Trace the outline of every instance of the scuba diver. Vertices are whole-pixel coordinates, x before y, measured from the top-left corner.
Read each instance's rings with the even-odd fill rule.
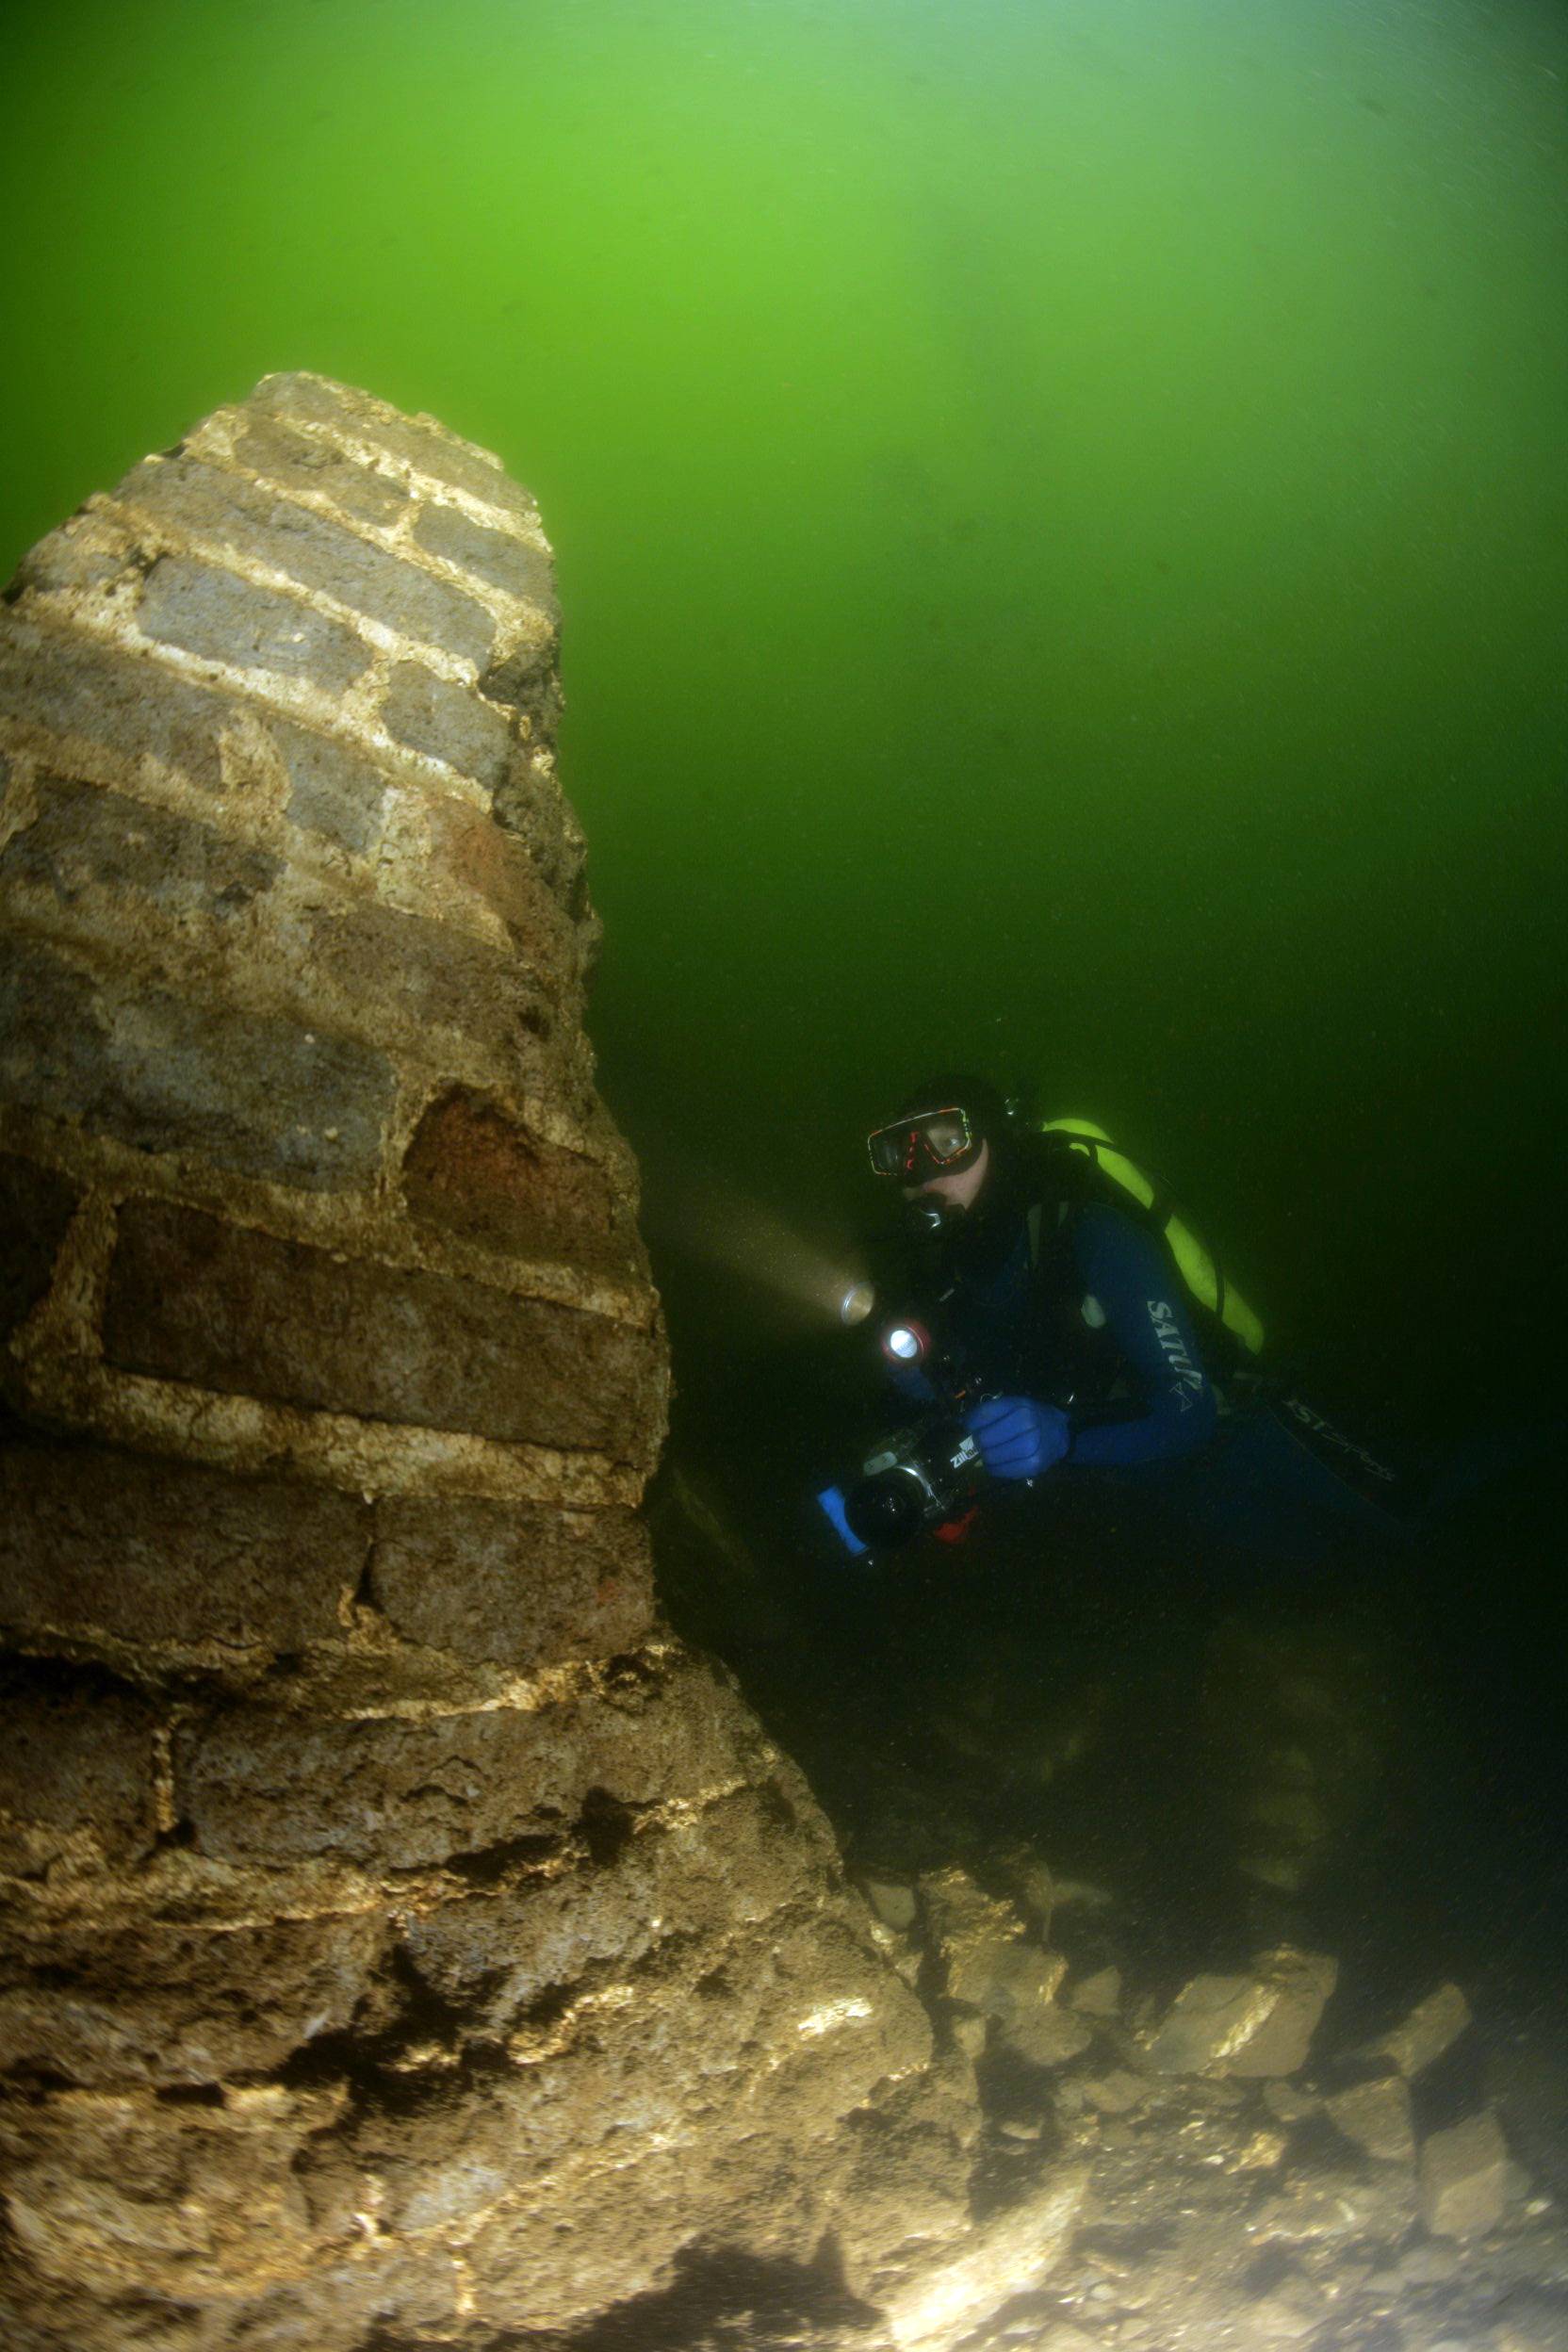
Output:
[[[1231,1913],[1265,1938],[1303,1935],[1301,1903],[1339,1905],[1336,1936],[1365,1915],[1367,1889],[1446,1834],[1429,1791],[1470,1769],[1450,1735],[1492,1691],[1502,1721],[1536,1723],[1534,1756],[1560,1719],[1556,1687],[1529,1697],[1520,1651],[1560,1655],[1518,1627],[1539,1624],[1558,1583],[1558,1514],[1536,1512],[1525,1472],[1562,1454],[1513,1429],[1499,1444],[1472,1435],[1431,1475],[1396,1468],[1331,1422],[1266,1348],[1264,1328],[1171,1201],[1089,1120],[1023,1119],[983,1078],[947,1071],[925,1080],[865,1139],[874,1181],[902,1222],[902,1284],[884,1295],[882,1429],[855,1474],[817,1494],[825,1592],[866,1657],[886,1659],[871,1703],[889,1721],[906,1708],[912,1773],[931,1756],[988,1824],[1008,1821],[1032,1838],[1048,1791],[1054,1833],[1094,1854],[1127,1823],[1142,1887],[1158,1886],[1161,1914],[1202,1925]],[[1475,1587],[1504,1560],[1539,1609],[1495,1608]],[[1503,1469],[1525,1507],[1511,1551],[1496,1499]],[[843,1320],[861,1320],[874,1303],[867,1285],[844,1298]],[[939,1558],[940,1544],[968,1543],[960,1574]],[[909,1606],[889,1609],[887,1572],[898,1574]]]
[[[926,1079],[867,1140],[873,1173],[903,1200],[909,1313],[883,1336],[897,1396],[926,1410],[924,1423],[873,1453],[858,1482],[818,1497],[847,1548],[867,1551],[927,1529],[954,1540],[989,1481],[1088,1480],[1141,1491],[1229,1546],[1299,1560],[1405,1542],[1415,1516],[1409,1480],[1349,1437],[1261,1363],[1263,1329],[1187,1224],[1099,1128],[1082,1119],[1027,1123],[986,1079],[955,1071]]]

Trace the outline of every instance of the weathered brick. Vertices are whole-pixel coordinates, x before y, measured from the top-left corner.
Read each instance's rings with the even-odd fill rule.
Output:
[[[319,916],[309,927],[311,966],[351,996],[402,1014],[420,1024],[449,1027],[512,1056],[526,1049],[526,1039],[547,1037],[553,1025],[546,988],[554,974],[532,974],[517,956],[449,923],[368,903]]]
[[[560,620],[550,555],[533,544],[476,523],[454,507],[426,505],[416,523],[414,536],[424,548],[513,596],[537,603],[553,622]]]
[[[559,678],[559,645],[554,635],[515,647],[482,672],[478,682],[484,695],[527,719],[527,738],[531,743],[552,745],[557,738],[564,703]]]
[[[135,549],[102,546],[91,515],[80,515],[68,520],[27,552],[18,567],[12,586],[18,591],[54,592],[63,590],[110,587],[139,567],[139,554]]]
[[[260,587],[229,571],[177,556],[161,556],[146,576],[135,616],[144,634],[206,660],[307,679],[333,694],[344,692],[368,666],[371,651],[361,638],[299,599]]]
[[[493,643],[495,626],[482,606],[457,589],[414,567],[329,518],[299,505],[269,488],[188,456],[147,460],[128,476],[116,492],[174,533],[189,533],[206,545],[262,564],[302,587],[321,592],[351,611],[383,624],[407,637],[482,665]]]
[[[278,1401],[569,1449],[595,1449],[625,1462],[650,1462],[662,1431],[659,1338],[576,1309],[515,1297],[461,1279],[352,1261],[162,1203],[138,1200],[122,1208],[105,1321],[106,1356],[116,1365]]]
[[[150,1707],[106,1674],[29,1659],[0,1669],[0,1709],[7,1734],[0,1745],[0,1868],[35,1871],[79,1844],[84,1834],[111,1861],[128,1861],[149,1851],[155,1835],[153,1738],[155,1719]]]
[[[0,1560],[0,1622],[25,1638],[45,1630],[93,1628],[130,1640],[261,1644],[279,1652],[339,1634],[338,1602],[358,1584],[369,1545],[369,1509],[357,1497],[289,1481],[235,1477],[219,1470],[88,1446],[23,1438],[0,1450],[0,1518],[7,1535]]]
[[[742,1776],[742,1756],[756,1750],[756,1732],[736,1701],[699,1665],[670,1675],[634,1675],[612,1703],[596,1694],[533,1709],[488,1708],[425,1719],[398,1716],[330,1718],[263,1704],[244,1704],[185,1725],[175,1742],[177,1805],[192,1825],[200,1851],[220,1859],[276,1863],[325,1855],[393,1869],[418,1867],[508,1843],[523,1836],[558,1836],[589,1813],[592,1826],[611,1808],[697,1798]]]
[[[783,1837],[776,1795],[771,1788],[744,1788],[709,1806],[677,1831],[645,1831],[610,1856],[543,1881],[526,1876],[423,1908],[406,1922],[405,1940],[421,1976],[444,1999],[498,2034],[514,2026],[517,2012],[555,1986],[573,1984],[605,1959],[632,1964],[674,1929],[687,1956],[701,1939],[731,1950],[739,1932],[796,1902],[810,1904],[838,1861],[825,1823],[802,1822],[794,1834]]]
[[[354,854],[365,854],[377,837],[386,789],[385,776],[368,759],[340,741],[270,716],[265,725],[286,765],[292,790],[286,813],[293,824],[324,836]]]
[[[8,2352],[363,2352],[388,2311],[435,2337],[451,2310],[451,2256],[439,2243],[409,2244],[389,2235],[351,2252],[353,2214],[347,2209],[325,2224],[336,2251],[306,2268],[302,2246],[281,2258],[276,2209],[301,2193],[292,2167],[232,2203],[211,2191],[235,2151],[220,2140],[217,2165],[194,2164],[180,2191],[149,2171],[145,2152],[128,2134],[105,2165],[96,2152],[85,2163],[65,2146],[41,2184],[26,2175],[17,2177],[13,2199],[33,2248],[13,2242],[0,2283],[0,2321]],[[221,2110],[159,2103],[155,2113],[168,2130],[196,2115],[210,2122]],[[146,2221],[133,2183],[150,2180]],[[302,2169],[312,2161],[313,2140],[296,2159]],[[305,2276],[278,2278],[290,2260]]]
[[[692,2064],[683,2072],[678,2035],[688,2032],[703,2050],[703,2066],[732,2086],[746,2066],[730,2014],[693,2018],[680,2001],[665,2034],[651,2033],[621,2011],[606,2017],[548,2065],[459,2085],[450,2099],[393,2129],[384,2115],[355,2117],[350,2141],[363,2172],[376,2180],[384,2228],[394,2242],[413,2232],[479,2249],[485,2317],[500,2316],[503,2342],[535,2333],[547,2343],[594,2342],[592,2314],[612,2308],[633,2313],[628,2343],[712,2344],[731,2330],[664,2333],[660,2320],[639,2327],[644,2313],[661,2310],[661,2248],[680,2243],[681,2215],[697,2197],[704,2212],[714,2210],[708,2168],[722,2169],[696,2115]],[[758,2131],[748,2135],[747,2169],[768,2183],[767,2229],[777,2231],[780,2205],[792,2188],[787,2158]],[[743,2220],[726,2217],[723,2244],[750,2244]],[[826,2344],[828,2331],[799,2328],[793,2341]],[[739,2327],[731,2341],[760,2340]]]
[[[47,1292],[57,1253],[79,1198],[76,1187],[57,1173],[10,1154],[0,1154],[0,1339],[7,1338]]]
[[[57,2345],[142,2345],[161,2341],[139,2324],[144,2311],[155,2330],[163,2294],[196,2308],[215,2296],[232,2305],[256,2273],[272,2280],[304,2269],[311,2251],[310,2224],[296,2168],[312,2136],[333,2121],[339,2102],[331,2092],[275,2089],[235,2105],[157,2100],[143,2093],[111,2099],[75,2092],[15,2105],[0,2116],[13,2246],[45,2274],[110,2298],[124,2325],[106,2328],[100,2315],[90,2336],[56,2337]],[[222,2340],[216,2328],[197,2341],[213,2352]],[[282,2341],[252,2335],[253,2345]],[[229,2344],[244,2341],[231,2328]]]
[[[549,1834],[579,1809],[587,1786],[579,1755],[555,1709],[533,1715],[489,1711],[420,1723],[395,1717],[346,1723],[248,1707],[182,1733],[175,1750],[179,1804],[203,1853],[219,1859],[274,1863],[327,1855],[395,1869],[421,1866],[532,1833]]]
[[[280,1019],[94,980],[35,941],[0,941],[0,1098],[152,1152],[195,1152],[217,1166],[316,1192],[362,1185],[379,1168],[382,1131],[394,1096],[394,1074],[383,1056],[350,1039],[302,1029]]]
[[[410,1144],[402,1170],[404,1196],[413,1216],[503,1247],[597,1266],[633,1265],[638,1255],[629,1216],[602,1164],[533,1135],[497,1104],[465,1089],[456,1089],[427,1110]]]
[[[359,519],[385,527],[393,527],[413,503],[407,490],[326,443],[247,410],[247,423],[235,443],[234,453],[237,464],[270,478],[284,488],[326,495],[338,508]]]
[[[946,2132],[883,2121],[892,2084],[904,2082],[918,2099],[932,2054],[932,2025],[923,2005],[839,1924],[815,1913],[759,1946],[738,1938],[726,1966],[696,1985],[675,1979],[602,2013],[547,2064],[520,2067],[429,2117],[429,2141],[415,2133],[400,2148],[382,2118],[368,2116],[353,2135],[385,2193],[388,2228],[402,2226],[409,2191],[459,2180],[430,2142],[447,2135],[454,2157],[469,2147],[481,2162],[505,2151],[514,2176],[550,2183],[544,2198],[478,2198],[464,2247],[486,2288],[486,2310],[502,2328],[594,2339],[588,2314],[636,2304],[661,2283],[655,2250],[678,2242],[693,2204],[719,2213],[715,2244],[745,2243],[761,2200],[773,2246],[784,2239],[805,2258],[821,2235],[825,2172],[858,2221],[880,2194],[890,2199],[872,2244],[908,2249],[911,2216],[919,2239],[952,2240],[965,2226],[964,2170],[935,2154]],[[949,2346],[1010,2288],[981,2285],[949,2326],[928,2281],[947,2282],[936,2262],[917,2281],[925,2322],[903,2340]],[[983,2282],[1037,2277],[1067,2233],[1059,2217],[1054,2239],[1027,2208],[999,2265],[977,2272]],[[860,2152],[862,2178],[839,2190],[840,2149]],[[744,2115],[740,2162],[714,2114]],[[810,2014],[855,2020],[825,2047]],[[568,2219],[557,2233],[540,2227],[539,2205]]]
[[[191,685],[155,664],[68,630],[43,628],[12,612],[0,629],[0,709],[55,734],[75,736],[128,759],[147,758],[178,771],[198,786],[217,790],[222,785],[218,741],[240,709],[233,697]]]
[[[0,858],[0,891],[45,892],[63,908],[89,894],[117,902],[133,897],[179,921],[222,924],[271,887],[281,870],[281,861],[203,823],[148,808],[105,787],[45,776],[37,782],[39,812],[33,823],[13,836]]]
[[[479,698],[471,689],[449,684],[417,663],[404,662],[394,667],[383,709],[383,723],[395,741],[452,766],[493,790],[504,778],[512,738],[505,713]]]
[[[453,801],[433,803],[427,813],[433,862],[475,893],[503,922],[536,970],[560,974],[563,988],[580,975],[580,951],[576,927],[520,841],[488,813]]]
[[[645,1532],[630,1513],[566,1511],[464,1499],[387,1498],[378,1505],[369,1595],[401,1639],[475,1659],[505,1662],[524,1671],[575,1658],[601,1657],[635,1647],[652,1621],[652,1584]]]
[[[424,420],[370,405],[323,378],[304,373],[280,373],[262,380],[247,405],[247,414],[259,412],[287,422],[319,423],[383,450],[430,477],[466,491],[492,506],[537,520],[537,508],[529,494],[510,480],[499,464]]]
[[[524,843],[536,870],[575,924],[595,922],[587,895],[584,839],[553,777],[537,770],[527,757],[514,757],[495,792],[492,805],[496,822]]]
[[[68,1922],[17,1909],[0,1923],[0,2070],[42,2073],[91,2087],[202,2082],[278,2066],[318,2036],[347,2027],[385,1954],[390,1934],[384,1915],[340,1914],[233,1924],[140,1915]]]

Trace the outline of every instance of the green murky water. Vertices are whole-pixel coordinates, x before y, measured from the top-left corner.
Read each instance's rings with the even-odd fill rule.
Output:
[[[1544,0],[13,0],[0,33],[6,190],[0,572],[63,513],[270,369],[313,368],[427,411],[498,450],[542,498],[567,609],[567,785],[587,824],[608,945],[593,1019],[607,1095],[642,1155],[684,1397],[678,1460],[719,1464],[779,1588],[667,1566],[671,1609],[741,1664],[845,1820],[871,1787],[944,1836],[935,1782],[995,1769],[1004,1794],[1104,1682],[1111,1711],[1084,1819],[1155,1852],[1201,1775],[1190,1701],[1207,1674],[1202,1603],[1101,1590],[1082,1560],[1079,1630],[1057,1626],[1067,1555],[958,1587],[927,1560],[896,1600],[842,1583],[813,1625],[776,1540],[814,1484],[788,1429],[817,1371],[743,1271],[757,1252],[789,1274],[863,1206],[859,1135],[920,1069],[956,1061],[1038,1082],[1046,1106],[1097,1116],[1184,1196],[1249,1294],[1341,1398],[1458,1433],[1510,1423],[1560,1392],[1564,767],[1568,685],[1568,19]],[[1506,2000],[1552,2015],[1567,1896],[1560,1829],[1560,1676],[1521,1704],[1518,1669],[1550,1661],[1560,1574],[1537,1525],[1517,1562],[1489,1539],[1413,1611],[1390,1596],[1374,1751],[1388,1808],[1403,1724],[1424,1776],[1454,1742],[1446,1674],[1475,1760],[1364,1853],[1331,1937],[1362,1908],[1424,1968],[1540,1947]],[[1146,1772],[1162,1672],[1187,1710],[1184,1745]],[[988,1676],[965,1723],[964,1657]]]
[[[1564,716],[1568,716],[1568,28],[1542,0],[20,0],[6,16],[2,564],[87,493],[272,368],[313,367],[428,410],[499,450],[543,498],[568,607],[568,785],[588,824],[610,943],[596,1017],[607,1088],[663,1200],[694,1158],[788,1205],[847,1184],[864,1112],[931,1060],[978,1060],[1114,1125],[1185,1190],[1276,1320],[1429,1400],[1476,1374],[1504,1392],[1551,1361],[1559,1203]]]

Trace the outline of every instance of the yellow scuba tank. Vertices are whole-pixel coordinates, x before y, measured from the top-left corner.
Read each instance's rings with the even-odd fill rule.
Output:
[[[1135,1202],[1164,1239],[1185,1287],[1200,1305],[1215,1315],[1248,1352],[1257,1355],[1264,1346],[1265,1329],[1251,1307],[1228,1282],[1224,1273],[1202,1242],[1138,1165],[1114,1146],[1103,1129],[1089,1119],[1068,1118],[1034,1121],[1039,1133],[1060,1138],[1070,1149],[1090,1159],[1104,1176]]]

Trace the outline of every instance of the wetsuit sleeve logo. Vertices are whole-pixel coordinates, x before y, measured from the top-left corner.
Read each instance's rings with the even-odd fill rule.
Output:
[[[1205,1385],[1204,1375],[1193,1362],[1169,1301],[1150,1299],[1146,1303],[1154,1336],[1174,1378],[1174,1389],[1178,1405],[1182,1412],[1189,1410],[1202,1393]]]

